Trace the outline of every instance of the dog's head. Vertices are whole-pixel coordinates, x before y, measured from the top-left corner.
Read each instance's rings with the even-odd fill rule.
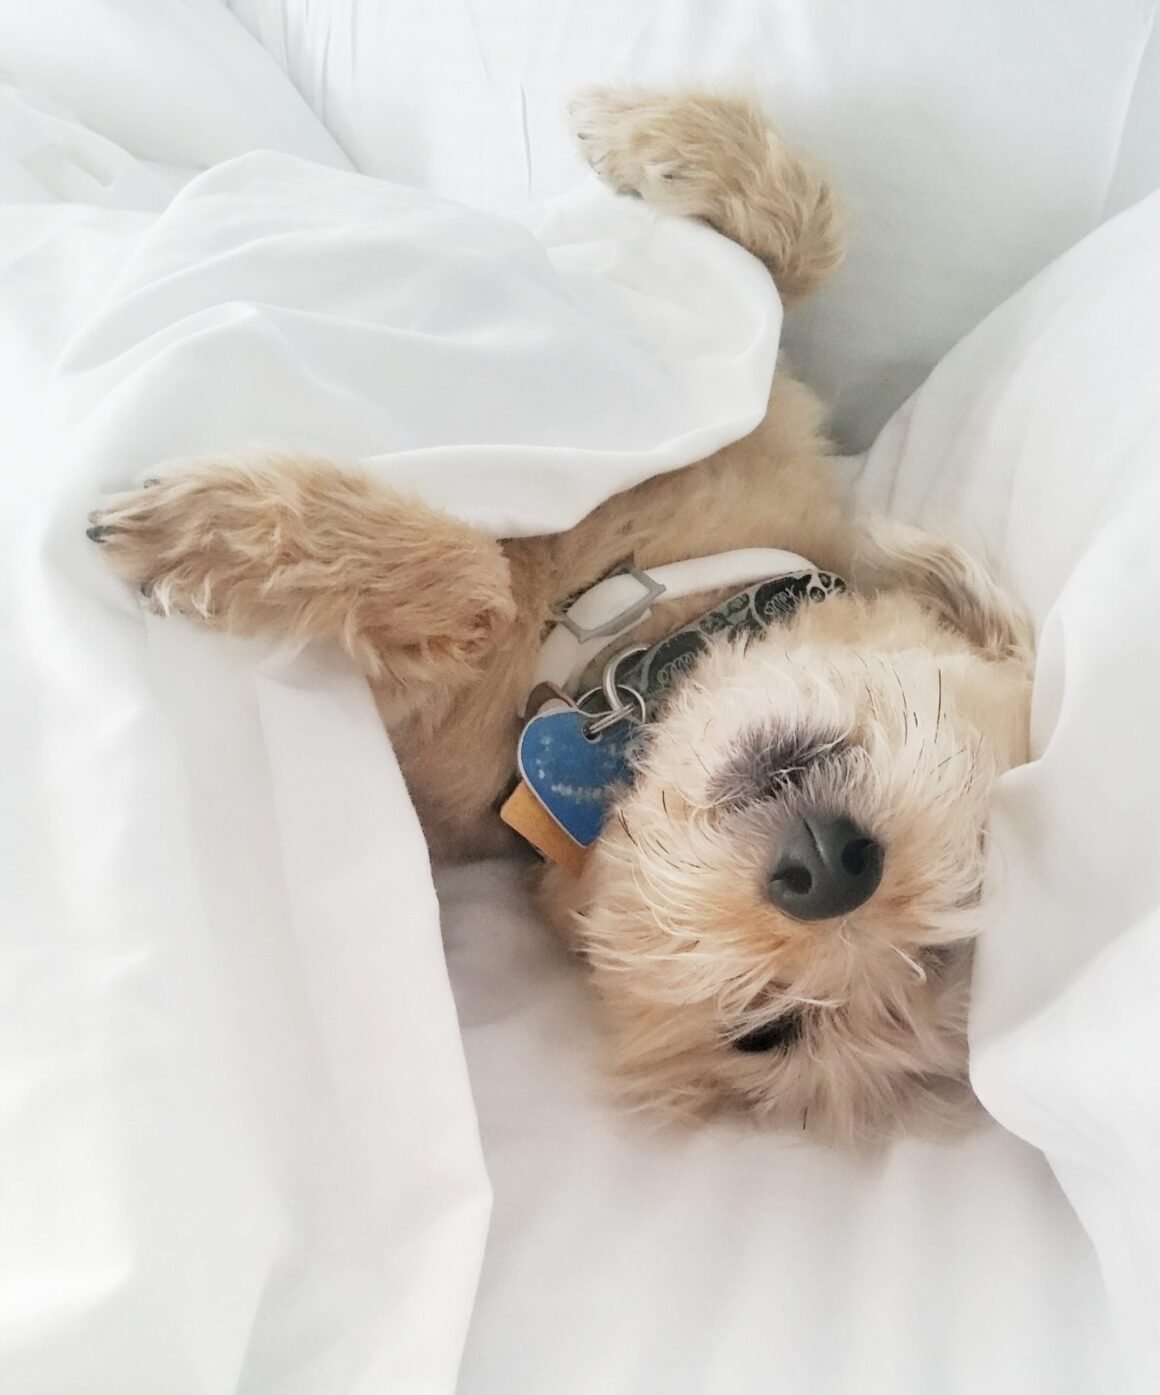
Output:
[[[678,688],[642,744],[635,781],[613,809],[578,883],[556,882],[606,1008],[618,1071],[637,1100],[694,1116],[734,1108],[831,1137],[860,1137],[951,1121],[971,1099],[966,1080],[965,1011],[970,939],[978,929],[988,803],[996,773],[1025,759],[1030,643],[1024,621],[984,573],[959,550],[914,534],[876,545],[865,570],[871,588],[802,607],[789,623],[747,643],[716,646]]]

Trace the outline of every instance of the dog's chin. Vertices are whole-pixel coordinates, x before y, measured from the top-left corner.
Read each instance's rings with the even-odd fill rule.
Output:
[[[869,1144],[898,1134],[943,1137],[961,1130],[977,1116],[967,1077],[966,1014],[971,952],[969,939],[924,946],[855,915],[840,924],[802,925],[762,910],[745,923],[738,900],[723,910],[729,933],[671,940],[658,936],[653,907],[637,904],[621,883],[621,897],[606,893],[574,922],[603,1008],[609,1061],[622,1100],[635,1108],[690,1122],[733,1115],[841,1145]]]
[[[968,1082],[965,1024],[969,947],[943,952],[940,963],[909,990],[888,975],[880,985],[868,980],[839,1009],[807,1005],[738,1035],[728,1035],[713,1006],[647,1001],[597,970],[596,978],[605,1009],[610,1062],[621,1100],[631,1108],[685,1124],[739,1116],[763,1126],[802,1133],[811,1139],[846,1146],[870,1146],[901,1134],[930,1138],[951,1138],[973,1125],[980,1112]]]

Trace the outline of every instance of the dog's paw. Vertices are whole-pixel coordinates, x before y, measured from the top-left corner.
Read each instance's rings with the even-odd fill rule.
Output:
[[[335,640],[371,677],[414,682],[437,673],[448,683],[473,674],[497,646],[516,614],[507,557],[499,543],[464,524],[382,486],[368,476],[321,461],[291,458],[246,463],[224,459],[208,459],[172,476],[110,498],[90,516],[88,534],[120,577],[137,586],[155,613],[177,612],[243,636],[272,631],[291,638]]]
[[[826,178],[812,163],[799,157],[783,142],[756,102],[744,96],[696,92],[669,94],[631,88],[589,87],[579,92],[570,105],[571,124],[581,152],[598,175],[615,190],[641,197],[666,213],[701,219],[760,258],[767,265],[783,297],[796,300],[822,282],[841,262],[844,248],[843,221]]]
[[[147,480],[142,487],[114,495],[89,515],[86,536],[100,547],[103,558],[119,577],[137,586],[149,609],[165,615],[175,611],[210,620],[214,613],[212,576],[213,570],[215,523],[213,501],[187,479]]]
[[[662,93],[643,89],[592,86],[579,91],[569,106],[572,128],[581,151],[596,173],[616,191],[638,196],[669,212],[718,222],[730,189],[740,194],[749,191],[769,163],[771,133],[760,110],[746,99],[703,93]]]
[[[639,196],[653,201],[665,199],[667,187],[690,173],[665,121],[675,107],[673,99],[641,89],[590,86],[577,93],[568,108],[574,136],[583,155],[595,172],[617,192]]]

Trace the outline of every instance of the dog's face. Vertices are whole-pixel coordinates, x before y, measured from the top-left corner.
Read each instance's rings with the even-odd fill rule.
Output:
[[[705,657],[646,735],[633,786],[614,808],[580,881],[567,893],[572,921],[607,1013],[618,1072],[639,1101],[695,1116],[732,1108],[833,1138],[855,1138],[949,1122],[967,1105],[965,1021],[969,944],[979,925],[986,816],[995,775],[1025,758],[1028,680],[1026,655],[992,653],[935,622],[929,609],[900,594],[868,600],[842,595],[801,610],[791,623],[743,646],[723,644]]]

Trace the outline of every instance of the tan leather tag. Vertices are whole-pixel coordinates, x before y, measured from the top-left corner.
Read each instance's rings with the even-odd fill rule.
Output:
[[[500,818],[535,848],[542,856],[576,876],[582,871],[587,855],[587,850],[574,841],[544,808],[522,779],[500,809]]]

